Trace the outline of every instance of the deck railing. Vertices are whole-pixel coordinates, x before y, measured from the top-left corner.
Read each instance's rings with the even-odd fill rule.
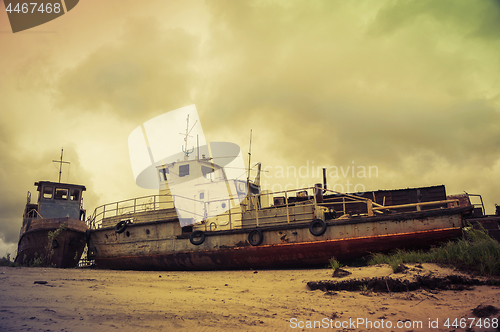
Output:
[[[91,216],[88,217],[87,222],[89,228],[94,229],[99,228],[104,219],[119,216],[127,216],[135,213],[157,211],[176,208],[177,211],[186,212],[194,216],[203,217],[203,218],[207,217],[207,206],[209,203],[226,202],[228,207],[235,206],[230,204],[233,199],[229,198],[219,199],[207,202],[191,198],[178,195],[165,194],[163,195],[152,195],[139,197],[105,204],[96,208]],[[175,204],[181,200],[191,201],[195,204],[203,204],[203,209],[198,212],[203,212],[203,214],[192,211],[189,211],[181,208],[182,204]],[[231,223],[231,209],[230,209],[221,215],[227,214]]]
[[[43,218],[40,214],[36,209],[31,209],[25,216],[26,219],[43,219]]]
[[[92,229],[99,228],[103,219],[118,216],[124,216],[141,212],[156,211],[175,208],[175,202],[179,200],[189,200],[195,203],[204,203],[204,220],[207,216],[207,204],[226,201],[229,208],[218,216],[228,218],[229,229],[234,229],[233,221],[241,219],[241,212],[255,212],[256,225],[259,226],[259,211],[263,209],[282,207],[286,208],[286,219],[289,224],[291,220],[288,207],[300,204],[314,205],[314,209],[321,207],[331,211],[335,210],[336,214],[347,215],[349,204],[361,204],[366,207],[366,212],[359,213],[370,216],[387,212],[401,212],[400,209],[421,211],[422,207],[444,205],[450,203],[452,207],[456,207],[460,204],[458,199],[436,201],[387,206],[374,202],[370,199],[360,196],[342,193],[318,187],[306,187],[308,188],[293,189],[275,192],[262,192],[257,195],[251,195],[239,203],[243,210],[235,209],[234,200],[230,198],[214,200],[207,202],[181,196],[168,194],[164,195],[151,195],[110,203],[97,207],[87,220],[88,226]],[[213,230],[213,222],[205,223],[205,231]],[[176,208],[180,210],[201,217],[201,214]],[[322,197],[326,192],[335,196],[327,198]],[[266,200],[270,204],[263,204]],[[294,197],[295,201],[289,199]]]

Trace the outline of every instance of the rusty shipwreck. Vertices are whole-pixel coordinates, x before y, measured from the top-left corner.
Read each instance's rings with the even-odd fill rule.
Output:
[[[86,190],[85,186],[58,182],[40,181],[35,183],[38,193],[38,198],[35,203],[31,203],[31,193],[28,192],[26,204],[23,215],[23,222],[20,232],[20,238],[18,244],[18,251],[15,262],[24,265],[41,265],[65,268],[77,267],[85,247],[88,228],[85,222],[85,211],[82,207],[82,193]]]
[[[198,270],[287,268],[325,266],[332,257],[341,260],[356,258],[370,253],[402,248],[427,246],[461,235],[465,216],[471,213],[473,206],[460,203],[459,198],[448,199],[444,186],[348,194],[340,193],[327,189],[326,183],[307,188],[277,192],[260,191],[258,175],[254,181],[227,180],[223,169],[208,158],[196,158],[158,166],[158,173],[164,183],[159,195],[135,198],[103,205],[97,208],[87,221],[92,232],[88,242],[88,258],[94,260],[97,268],[145,270]],[[166,173],[172,182],[186,180],[181,178],[193,176],[196,190],[189,197],[174,195],[167,189]],[[195,207],[190,213],[201,215],[202,222],[184,227],[175,204],[182,201],[191,201]],[[214,183],[227,187],[232,196],[219,199],[203,188]],[[224,206],[224,212],[207,218],[208,211]],[[234,196],[240,200],[238,205],[233,203]]]

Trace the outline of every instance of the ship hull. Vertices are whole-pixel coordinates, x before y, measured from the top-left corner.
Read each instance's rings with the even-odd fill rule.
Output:
[[[18,246],[18,253],[15,262],[24,265],[36,265],[51,266],[61,268],[71,268],[77,266],[86,245],[86,233],[87,227],[84,221],[70,218],[55,218],[51,219],[34,219],[25,227],[23,227]],[[64,224],[63,230],[55,237],[49,245],[49,232],[55,232]]]
[[[204,242],[199,245],[191,244],[188,233],[169,237],[168,229],[175,220],[131,224],[127,226],[127,231],[118,234],[112,226],[91,231],[89,247],[94,256],[97,268],[112,269],[155,270],[197,270],[293,268],[325,266],[333,256],[338,260],[350,260],[375,252],[384,252],[396,249],[420,248],[439,243],[461,235],[463,216],[471,208],[453,208],[407,213],[402,213],[386,216],[362,217],[327,221],[325,234],[316,236],[310,231],[308,222],[302,223],[260,227],[263,236],[262,243],[254,246],[249,243],[248,237],[253,228],[206,232]]]

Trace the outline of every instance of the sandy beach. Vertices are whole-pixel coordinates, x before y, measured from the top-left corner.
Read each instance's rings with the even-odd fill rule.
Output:
[[[468,327],[479,319],[471,311],[480,305],[490,305],[500,309],[500,286],[475,286],[472,290],[454,291],[431,291],[422,289],[410,292],[396,293],[350,292],[344,291],[334,292],[312,291],[306,286],[309,281],[334,280],[331,269],[289,270],[183,272],[155,271],[124,271],[11,267],[0,267],[0,331],[160,331],[183,330],[210,331],[273,331],[327,329],[342,331],[494,331],[498,329],[474,326]],[[421,270],[411,266],[407,273],[395,275],[389,266],[355,267],[345,268],[352,274],[343,279],[384,276],[407,278],[419,274],[445,275],[459,273],[433,264],[423,264]],[[455,318],[466,318],[467,328],[445,327],[448,317],[450,325]],[[489,316],[490,325],[500,314],[496,313]]]

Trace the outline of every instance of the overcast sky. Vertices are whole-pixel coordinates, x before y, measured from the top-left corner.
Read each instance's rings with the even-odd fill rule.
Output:
[[[494,213],[494,204],[500,202],[500,6],[498,1],[423,0],[413,1],[175,1],[85,0],[65,15],[35,28],[12,34],[4,7],[0,5],[0,256],[8,252],[15,256],[27,191],[35,191],[34,182],[41,180],[57,181],[58,171],[52,160],[58,159],[63,146],[70,166],[63,169],[63,181],[86,185],[85,204],[89,215],[97,205],[157,192],[136,187],[131,169],[127,141],[132,130],[153,117],[184,106],[196,104],[206,140],[237,143],[246,155],[252,130],[252,163],[260,161],[267,171],[263,177],[268,190],[319,183],[317,166],[329,168],[329,185],[369,190],[402,188],[445,184],[448,194],[466,192],[482,194],[488,213]]]

